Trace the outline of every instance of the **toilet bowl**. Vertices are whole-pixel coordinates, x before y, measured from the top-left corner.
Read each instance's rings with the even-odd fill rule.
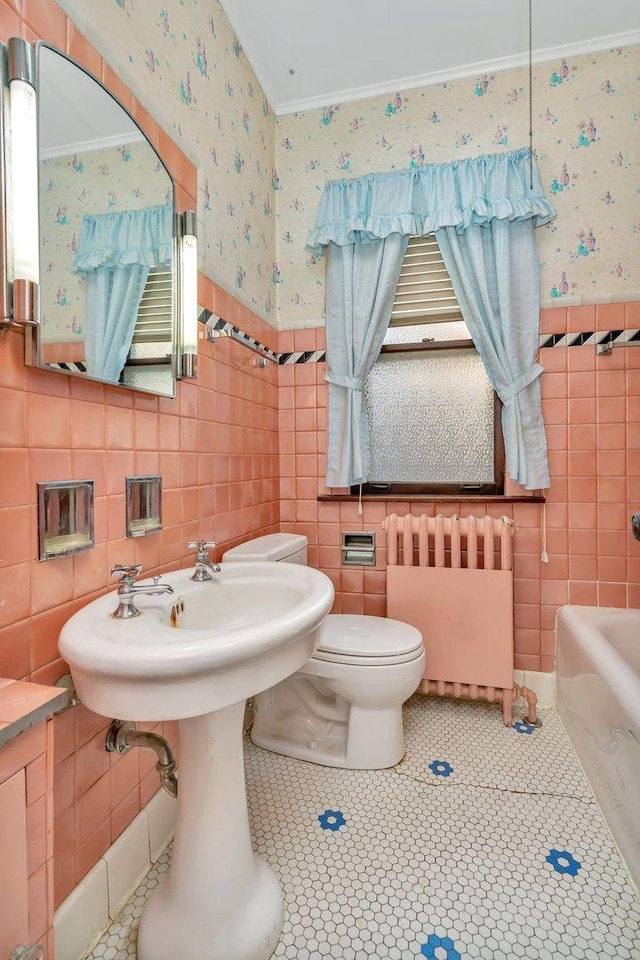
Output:
[[[329,614],[324,621],[318,647],[309,660],[294,674],[270,689],[256,696],[256,712],[250,738],[259,746],[277,753],[330,766],[354,769],[379,769],[395,765],[404,755],[402,704],[416,689],[424,673],[424,648],[420,632],[408,624],[380,617],[356,615]],[[249,541],[223,554],[223,562],[257,560],[302,563],[307,562],[307,537],[290,534],[272,534]]]

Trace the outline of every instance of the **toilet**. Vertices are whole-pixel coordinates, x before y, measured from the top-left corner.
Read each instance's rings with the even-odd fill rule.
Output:
[[[380,769],[393,766],[404,756],[402,705],[416,689],[424,673],[425,654],[421,633],[411,625],[380,617],[330,613],[323,622],[318,649],[297,673],[256,696],[256,712],[251,734],[254,744],[276,753],[328,766],[355,769]],[[307,537],[291,534],[271,534],[251,540],[227,551],[222,558],[223,563],[238,561],[250,562],[263,561],[307,564]]]

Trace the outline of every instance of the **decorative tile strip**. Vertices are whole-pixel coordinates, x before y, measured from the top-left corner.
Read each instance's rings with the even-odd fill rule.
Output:
[[[575,332],[539,335],[539,348],[582,346],[589,345],[640,344],[640,329],[629,329],[623,330]],[[279,364],[322,362],[326,360],[326,351],[300,351],[289,353],[281,353],[279,357]]]
[[[199,322],[205,324],[208,339],[212,340],[219,336],[230,336],[237,342],[277,364],[281,362],[279,354],[256,339],[250,336],[232,324],[204,308],[199,316]]]
[[[561,334],[544,334],[539,337],[539,348],[582,346],[587,345],[596,346],[600,344],[608,345],[632,343],[640,343],[640,329],[631,329],[619,330],[580,332],[573,332]]]
[[[46,366],[61,370],[62,371],[74,373],[86,373],[87,369],[85,363],[80,361],[72,362],[74,361],[69,361],[65,362],[47,362]]]
[[[203,308],[198,320],[206,325],[215,334],[232,336],[237,341],[257,351],[280,365],[325,362],[327,353],[323,350],[287,352],[277,353],[228,322]],[[539,348],[567,347],[591,345],[596,346],[601,345],[608,346],[630,344],[640,344],[640,329],[615,330],[560,333],[539,335]],[[82,369],[82,364],[50,364],[65,369]]]
[[[279,362],[282,364],[292,364],[316,362],[323,362],[326,358],[326,351],[300,351],[291,353],[281,353]]]

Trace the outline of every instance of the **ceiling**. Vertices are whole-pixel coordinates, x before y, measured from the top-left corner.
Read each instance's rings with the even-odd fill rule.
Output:
[[[220,0],[223,7],[275,113],[279,115],[375,95],[522,65],[528,61],[528,0],[401,0]],[[532,46],[534,63],[640,41],[640,0],[532,0]]]
[[[40,158],[44,159],[129,143],[142,139],[141,133],[123,108],[103,87],[74,63],[53,49],[43,46],[39,50],[39,101],[38,105]]]

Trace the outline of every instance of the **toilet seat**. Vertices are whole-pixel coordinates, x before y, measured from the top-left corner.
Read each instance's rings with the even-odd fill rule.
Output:
[[[366,666],[383,666],[408,662],[421,656],[423,652],[423,645],[421,633],[409,624],[381,617],[340,614],[327,616],[322,627],[320,643],[311,659],[336,663],[355,664]]]
[[[396,765],[404,755],[402,705],[416,690],[424,673],[425,652],[421,632],[409,624],[384,618],[365,615],[338,614],[327,616],[313,640],[319,644],[316,652],[293,674],[255,697],[256,708],[250,739],[258,746],[282,755],[331,767],[368,770],[385,769]],[[266,535],[233,548],[222,555],[223,564],[236,560],[273,561],[307,564],[307,537],[299,535],[280,533]]]

